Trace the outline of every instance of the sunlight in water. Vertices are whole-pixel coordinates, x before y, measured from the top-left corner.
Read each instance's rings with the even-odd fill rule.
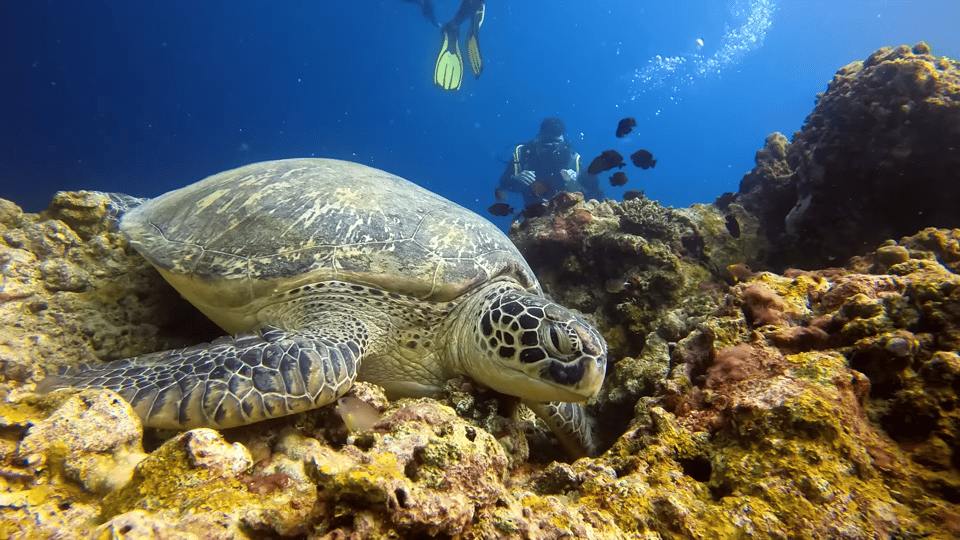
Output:
[[[745,54],[761,47],[766,34],[771,25],[776,3],[771,0],[737,0],[732,4],[731,13],[732,23],[728,25],[715,52],[708,56],[697,53],[665,57],[658,55],[648,61],[646,65],[635,70],[632,79],[635,90],[632,100],[645,91],[667,87],[675,93],[682,86],[692,84],[696,79],[711,75],[719,75],[726,69],[737,64]]]

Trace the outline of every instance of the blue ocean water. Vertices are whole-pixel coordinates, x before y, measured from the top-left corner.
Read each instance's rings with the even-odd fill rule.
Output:
[[[562,117],[575,146],[587,161],[610,147],[626,155],[644,147],[659,160],[654,170],[628,168],[629,184],[616,188],[603,181],[607,197],[619,199],[627,188],[638,190],[668,206],[712,201],[724,191],[735,191],[768,133],[797,131],[837,69],[882,47],[928,41],[935,54],[960,58],[960,4],[957,0],[899,1],[740,0],[488,1],[480,40],[486,68],[478,80],[467,71],[460,92],[442,91],[431,83],[440,37],[414,4],[398,0],[228,1],[55,1],[2,3],[0,11],[4,79],[0,129],[0,195],[31,211],[43,210],[56,190],[93,189],[150,197],[230,168],[261,160],[310,156],[340,158],[368,164],[408,178],[508,227],[509,219],[485,212],[511,147],[532,137],[544,116]],[[622,140],[613,136],[619,118],[636,117],[635,132]],[[456,12],[459,0],[436,0],[437,17],[442,23]]]

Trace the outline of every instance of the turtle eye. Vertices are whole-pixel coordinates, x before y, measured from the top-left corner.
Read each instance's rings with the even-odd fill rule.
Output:
[[[547,346],[560,356],[567,356],[573,352],[572,345],[566,332],[558,331],[557,325],[553,324],[549,324],[547,330],[545,338],[543,341]]]

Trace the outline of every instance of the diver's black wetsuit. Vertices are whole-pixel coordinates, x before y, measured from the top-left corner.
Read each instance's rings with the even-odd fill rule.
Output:
[[[424,18],[434,26],[440,27],[435,18],[435,12],[432,0],[402,0],[409,3],[413,3],[420,6]]]
[[[580,156],[567,141],[554,142],[546,144],[540,143],[539,137],[515,147],[512,158],[501,177],[499,183],[499,189],[522,193],[525,206],[546,201],[560,191],[582,191],[586,199],[604,200],[605,196],[600,186],[598,176],[590,174],[580,165]],[[537,177],[533,185],[528,185],[517,179],[517,175],[522,171],[533,171]],[[565,181],[560,171],[566,169],[574,170],[579,175],[571,186]]]
[[[483,0],[462,0],[459,9],[453,17],[447,24],[454,24],[459,26],[475,13],[483,2]]]
[[[458,27],[476,12],[483,0],[462,0],[459,9],[453,17],[447,24],[454,24]],[[420,5],[424,18],[434,26],[440,27],[436,20],[435,9],[432,0],[403,0],[403,1]]]

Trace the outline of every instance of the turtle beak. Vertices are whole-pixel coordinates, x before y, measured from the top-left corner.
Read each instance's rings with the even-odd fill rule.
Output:
[[[606,354],[595,355],[586,354],[571,362],[564,362],[554,359],[541,370],[541,378],[554,382],[577,397],[568,401],[585,401],[595,396],[599,391],[605,378]]]
[[[583,355],[580,360],[584,364],[584,375],[577,387],[588,399],[596,395],[599,391],[604,380],[607,363],[607,355],[608,349],[606,341],[597,331],[587,327],[575,327],[575,331],[580,336]]]
[[[590,399],[598,393],[605,377],[608,347],[602,335],[585,321],[578,318],[568,324],[568,328],[576,334],[579,342],[579,354],[573,357],[554,357],[546,359],[540,373],[542,378],[555,383],[579,396],[581,401]]]

